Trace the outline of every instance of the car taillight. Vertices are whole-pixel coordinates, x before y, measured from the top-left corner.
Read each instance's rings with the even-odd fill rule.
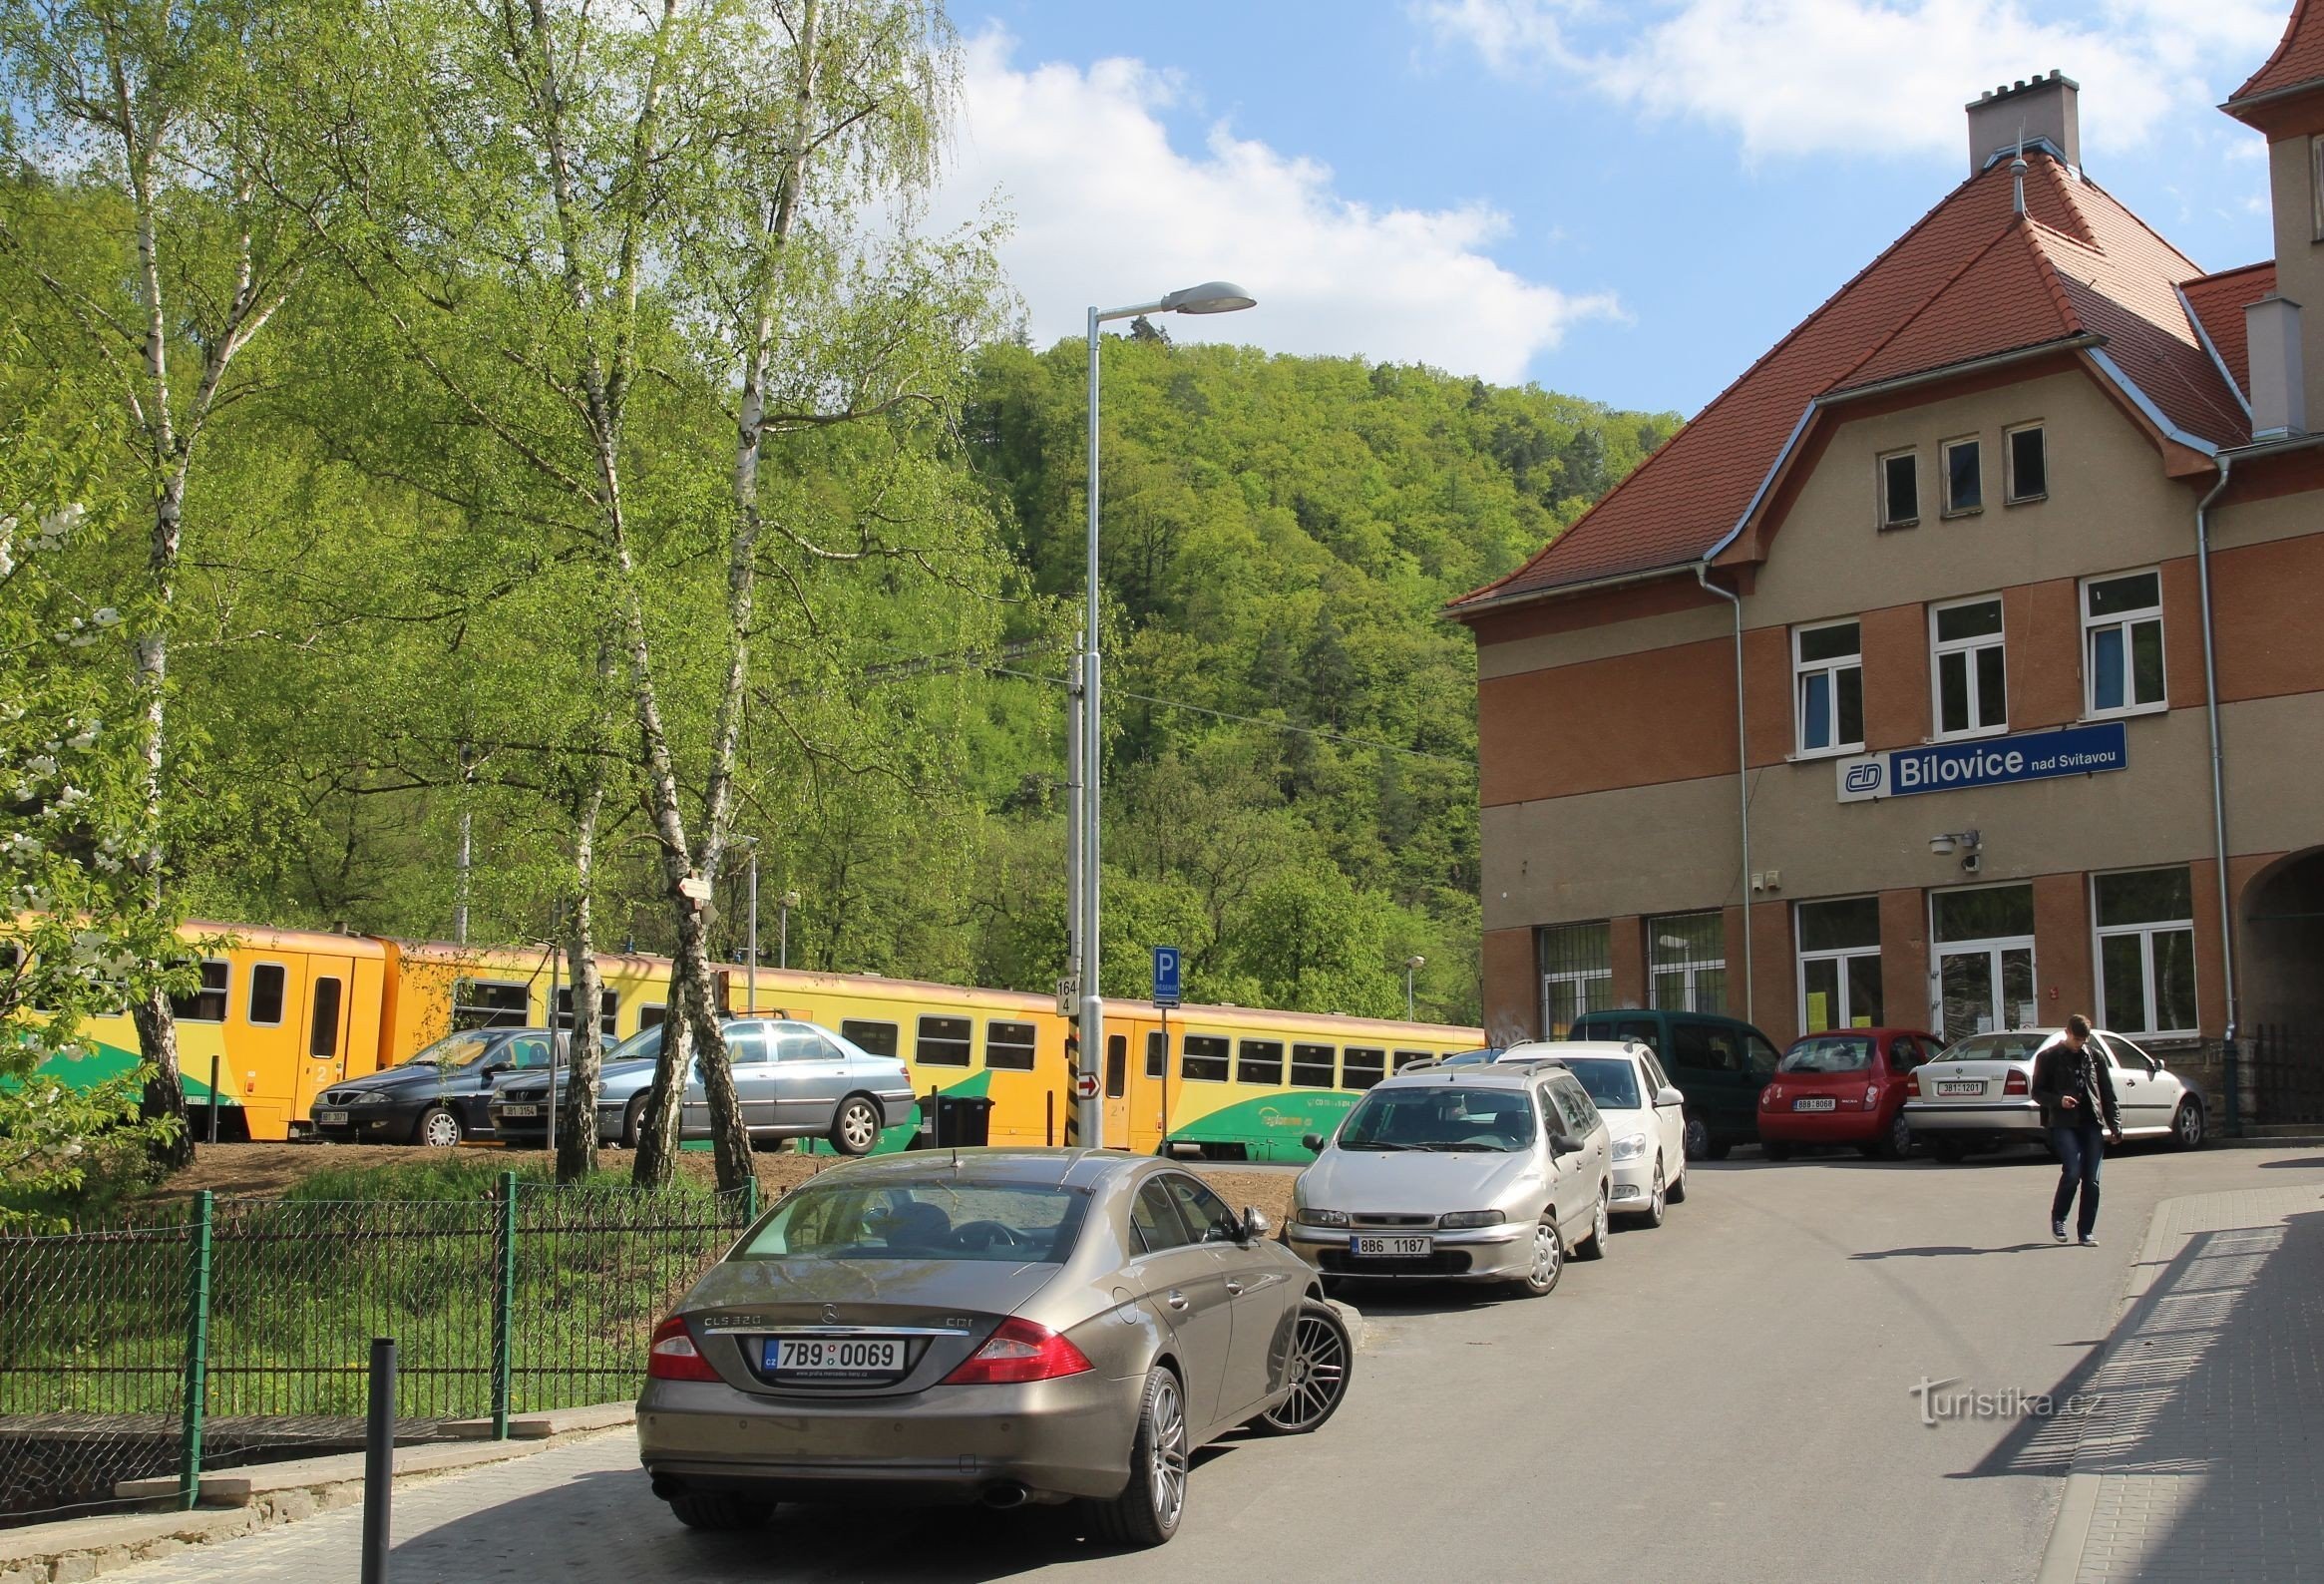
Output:
[[[721,1378],[701,1355],[692,1339],[682,1318],[673,1315],[660,1323],[653,1334],[648,1357],[648,1378],[654,1380],[696,1382],[716,1382]]]
[[[1003,1321],[984,1345],[946,1378],[948,1385],[981,1385],[1026,1383],[1066,1377],[1086,1372],[1093,1368],[1086,1356],[1065,1336],[1025,1319],[1011,1318]]]
[[[1781,1098],[1783,1091],[1781,1083],[1770,1083],[1761,1090],[1762,1106],[1771,1107]]]
[[[2025,1072],[2013,1070],[2006,1077],[2004,1091],[2005,1095],[2026,1095],[2030,1093],[2029,1077]]]
[[[1863,1098],[1865,1104],[1870,1105],[1877,1101],[1881,1090],[1877,1084],[1866,1084]]]

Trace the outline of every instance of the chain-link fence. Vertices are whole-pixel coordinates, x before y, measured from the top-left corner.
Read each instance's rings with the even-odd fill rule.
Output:
[[[456,1420],[485,1420],[504,1435],[510,1414],[623,1399],[637,1391],[649,1331],[757,1210],[755,1183],[736,1195],[550,1186],[504,1174],[491,1197],[429,1201],[195,1199],[177,1224],[0,1239],[0,1526],[115,1507],[121,1481],[170,1476],[189,1503],[200,1470],[361,1445],[371,1338],[398,1339],[398,1437],[428,1439]]]

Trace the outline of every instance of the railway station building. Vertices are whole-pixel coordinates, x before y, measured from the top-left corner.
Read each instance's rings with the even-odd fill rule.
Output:
[[[1574,526],[1508,576],[1452,604],[1478,645],[1485,1021],[1495,1039],[1559,1033],[1581,1009],[1654,1004],[1746,1016],[1779,1045],[1805,1030],[1892,1023],[1941,1033],[2055,1023],[2079,1009],[2222,1089],[2233,1040],[2244,1116],[2258,1122],[2323,1119],[2324,1013],[2324,0],[2300,0],[2278,49],[2222,109],[2268,140],[2275,256],[2207,273],[2109,193],[2080,143],[2077,82],[2055,71],[1983,93],[1967,107],[1966,178]]]

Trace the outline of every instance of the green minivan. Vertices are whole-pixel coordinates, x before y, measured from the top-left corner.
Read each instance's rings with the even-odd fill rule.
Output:
[[[1771,1042],[1749,1023],[1721,1015],[1662,1009],[1611,1009],[1586,1012],[1576,1019],[1564,1037],[1572,1041],[1639,1041],[1653,1051],[1673,1082],[1685,1093],[1685,1152],[1688,1160],[1724,1158],[1735,1144],[1755,1142],[1758,1093],[1774,1074],[1780,1054]]]

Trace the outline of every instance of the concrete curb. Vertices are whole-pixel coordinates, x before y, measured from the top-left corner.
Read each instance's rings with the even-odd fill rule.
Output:
[[[1367,1350],[1368,1325],[1363,1316],[1353,1306],[1339,1300],[1327,1299],[1326,1303],[1338,1313],[1349,1332],[1353,1349],[1356,1353],[1360,1354]]]
[[[0,1584],[74,1584],[195,1545],[231,1538],[361,1503],[364,1454],[355,1452],[205,1473],[200,1482],[201,1506],[190,1511],[146,1512],[66,1520],[0,1532]],[[626,1402],[512,1418],[510,1441],[467,1440],[398,1447],[393,1468],[398,1482],[529,1456],[578,1436],[633,1423],[634,1405]],[[172,1499],[178,1485],[174,1478],[125,1482],[118,1490],[125,1499]]]

